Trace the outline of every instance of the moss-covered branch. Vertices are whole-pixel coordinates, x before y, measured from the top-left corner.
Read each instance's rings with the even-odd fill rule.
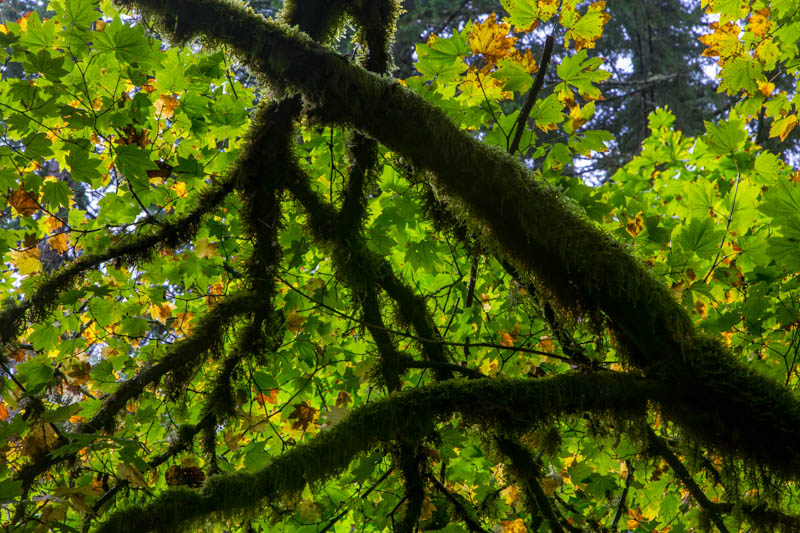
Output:
[[[396,304],[402,318],[413,326],[419,340],[424,357],[433,364],[438,381],[453,378],[452,370],[447,366],[449,359],[440,335],[429,313],[424,300],[397,277],[388,261],[379,257],[368,249],[363,238],[343,240],[335,222],[340,219],[340,213],[311,189],[309,177],[298,167],[287,186],[292,195],[306,211],[314,238],[325,245],[344,251],[361,259],[356,263],[359,267],[374,266],[375,270],[372,275],[377,283]]]
[[[268,21],[242,6],[220,0],[128,0],[123,4],[138,8],[162,21],[162,28],[181,41],[202,33],[213,41],[230,44],[250,65],[277,86],[294,88],[303,94],[311,111],[320,121],[349,123],[431,172],[431,182],[437,193],[483,237],[483,244],[539,278],[562,304],[576,308],[603,309],[623,341],[630,363],[650,374],[676,380],[693,409],[665,413],[692,433],[724,451],[732,451],[796,477],[800,472],[800,457],[794,444],[800,439],[800,403],[788,392],[739,364],[716,342],[699,338],[686,311],[675,301],[666,286],[649,273],[622,245],[574,212],[558,191],[534,180],[528,168],[501,150],[483,144],[453,125],[444,113],[392,80],[372,75],[282,24]]]
[[[533,517],[540,513],[548,523],[551,531],[561,533],[563,530],[553,510],[552,505],[541,486],[539,480],[541,476],[541,469],[537,464],[530,452],[514,439],[506,436],[496,436],[495,439],[501,452],[509,458],[512,469],[521,482]]]
[[[299,445],[279,456],[260,472],[219,475],[210,478],[200,492],[187,489],[166,491],[146,505],[133,507],[110,516],[98,529],[98,533],[143,533],[149,531],[173,532],[197,523],[213,513],[235,513],[264,503],[268,500],[299,493],[307,483],[318,484],[345,469],[354,458],[384,442],[415,440],[427,434],[437,419],[444,419],[457,412],[467,422],[510,431],[521,431],[560,415],[589,411],[610,412],[623,417],[641,416],[648,400],[664,394],[661,389],[646,381],[626,374],[602,373],[589,375],[576,373],[541,379],[451,381],[425,388],[403,391],[355,410],[344,420],[330,430],[317,434],[310,442]]]

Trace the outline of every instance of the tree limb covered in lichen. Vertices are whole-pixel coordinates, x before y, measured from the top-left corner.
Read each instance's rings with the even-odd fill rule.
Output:
[[[98,533],[143,533],[149,531],[175,531],[197,522],[214,513],[232,514],[263,503],[267,500],[299,493],[307,485],[320,483],[345,469],[354,458],[384,442],[406,441],[422,438],[432,429],[436,420],[448,418],[458,412],[466,422],[509,431],[522,431],[559,415],[586,412],[612,412],[619,416],[638,417],[644,413],[647,401],[666,397],[662,387],[627,374],[599,373],[590,375],[573,373],[546,379],[485,379],[466,381],[452,381],[423,388],[403,391],[359,408],[332,429],[319,433],[310,441],[296,446],[256,473],[223,474],[210,478],[199,492],[190,490],[169,490],[143,506],[135,506],[112,515],[98,527]]]

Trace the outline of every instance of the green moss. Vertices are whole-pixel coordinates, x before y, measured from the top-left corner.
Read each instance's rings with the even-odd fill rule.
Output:
[[[98,531],[120,533],[154,531],[178,531],[212,514],[229,515],[264,504],[268,501],[297,494],[308,484],[315,485],[343,471],[355,458],[385,442],[417,442],[432,432],[434,421],[450,418],[454,412],[459,412],[467,423],[510,432],[527,430],[560,415],[587,411],[614,412],[620,415],[638,416],[643,412],[651,387],[637,378],[619,374],[600,373],[591,375],[577,374],[564,375],[545,380],[521,379],[514,380],[484,379],[468,381],[451,381],[429,387],[404,391],[354,410],[347,418],[328,431],[319,433],[308,443],[295,446],[257,473],[224,474],[210,477],[200,493],[189,490],[166,491],[146,505],[115,513],[102,524]]]

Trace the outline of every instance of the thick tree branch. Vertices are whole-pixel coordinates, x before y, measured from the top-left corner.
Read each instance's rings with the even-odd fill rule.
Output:
[[[173,531],[188,523],[194,523],[213,513],[253,507],[269,499],[298,493],[308,484],[318,483],[340,472],[357,456],[384,442],[414,440],[428,433],[436,420],[460,411],[463,420],[506,430],[522,430],[557,415],[585,412],[612,412],[621,416],[641,416],[648,400],[667,393],[657,385],[627,374],[601,373],[589,375],[575,373],[544,379],[450,381],[442,384],[400,392],[355,410],[344,420],[330,430],[317,434],[310,442],[296,446],[255,474],[239,473],[210,477],[201,491],[169,490],[143,506],[135,506],[112,515],[97,529],[98,533],[143,533],[149,531]]]

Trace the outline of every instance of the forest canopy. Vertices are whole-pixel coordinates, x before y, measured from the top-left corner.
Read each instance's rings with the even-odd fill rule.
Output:
[[[648,532],[800,531],[800,397],[800,174],[781,147],[797,126],[800,22],[795,0],[704,0],[697,76],[714,73],[724,112],[709,114],[699,135],[682,133],[673,111],[642,98],[647,128],[592,129],[594,123],[614,124],[623,106],[603,107],[605,88],[626,70],[622,54],[611,64],[596,51],[614,14],[613,1],[505,0],[464,20],[448,17],[415,48],[398,79],[391,46],[405,10],[394,0],[285,0],[269,18],[239,0],[53,0],[48,6],[0,24],[0,191],[6,199],[0,229],[2,305],[0,309],[0,523],[7,532],[241,531]],[[680,79],[648,71],[650,84]],[[633,150],[630,158],[602,159]]]

